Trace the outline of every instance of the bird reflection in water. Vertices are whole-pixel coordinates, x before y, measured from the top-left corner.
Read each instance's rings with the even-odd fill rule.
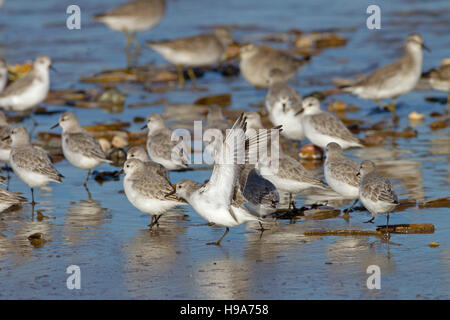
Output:
[[[63,230],[65,240],[69,242],[72,245],[76,245],[82,240],[96,237],[98,233],[102,230],[105,223],[110,223],[111,217],[110,210],[102,207],[100,202],[92,198],[92,195],[87,187],[85,187],[88,195],[88,199],[77,201],[79,202],[72,202],[70,207],[69,207],[65,216],[65,222]]]

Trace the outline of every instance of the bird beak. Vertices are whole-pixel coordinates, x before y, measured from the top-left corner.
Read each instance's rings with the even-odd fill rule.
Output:
[[[10,138],[10,136],[7,136],[3,138],[2,141],[4,141]]]
[[[115,176],[119,176],[124,173],[124,169],[119,170],[121,171],[115,171],[117,172],[113,175]]]
[[[142,128],[141,126],[141,130],[143,130],[147,128],[147,124],[145,124]]]
[[[303,107],[302,109],[296,112],[294,116],[298,116],[300,114],[304,111]]]
[[[360,172],[359,172],[355,175],[358,177],[360,177]]]
[[[59,126],[59,123],[57,123],[50,128],[51,129],[53,129]]]
[[[52,66],[54,65],[50,65],[49,68],[53,71],[57,73],[59,73],[55,67]]]
[[[431,49],[424,44],[422,43],[421,45],[423,49],[424,49],[429,52],[431,52]]]
[[[171,192],[166,194],[165,197],[166,198],[176,193],[176,189],[174,188],[172,192],[171,190]]]

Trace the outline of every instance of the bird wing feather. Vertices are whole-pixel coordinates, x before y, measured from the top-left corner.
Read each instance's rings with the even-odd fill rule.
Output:
[[[313,115],[309,118],[311,123],[317,131],[323,134],[337,137],[344,140],[349,141],[360,144],[360,142],[348,129],[341,121],[332,115],[326,112],[321,112],[321,113]]]
[[[64,138],[67,145],[73,152],[81,153],[83,155],[87,157],[92,157],[105,162],[112,162],[107,159],[99,142],[98,142],[97,138],[88,132],[78,132],[66,134]]]
[[[62,176],[54,167],[47,154],[43,149],[30,146],[30,147],[13,148],[11,154],[12,159],[17,165],[21,167],[25,167],[29,170],[35,173],[42,174],[48,176],[52,180],[56,182],[62,182],[61,178]]]

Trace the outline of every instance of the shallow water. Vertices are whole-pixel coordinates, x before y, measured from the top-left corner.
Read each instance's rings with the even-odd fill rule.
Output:
[[[148,231],[149,217],[133,207],[122,192],[122,182],[112,181],[101,185],[91,179],[89,183],[90,197],[82,185],[85,173],[64,160],[55,165],[66,178],[62,185],[53,184],[37,193],[38,207],[49,218],[40,221],[31,215],[31,208],[25,205],[20,211],[0,214],[0,299],[120,298],[179,299],[189,298],[246,299],[448,299],[450,295],[450,222],[448,208],[421,209],[413,207],[391,214],[391,224],[430,223],[436,225],[434,234],[392,235],[391,244],[370,237],[304,237],[302,231],[314,229],[337,229],[350,228],[374,230],[375,226],[362,223],[370,217],[366,211],[355,211],[348,222],[341,218],[322,220],[300,219],[294,225],[282,220],[261,236],[253,227],[234,227],[219,248],[204,243],[219,238],[223,230],[205,226],[203,220],[189,207],[183,207],[162,218],[160,228]],[[330,2],[322,0],[305,3],[294,0],[276,1],[218,1],[214,0],[182,1],[168,0],[166,15],[157,27],[138,36],[140,41],[196,34],[215,24],[235,24],[242,27],[232,31],[237,41],[247,41],[269,33],[298,29],[306,32],[339,28],[349,40],[346,46],[325,50],[300,71],[293,84],[303,95],[333,87],[330,79],[366,72],[389,62],[401,53],[402,39],[410,32],[420,32],[433,52],[424,55],[424,71],[437,65],[448,56],[450,4],[446,1],[378,1],[382,11],[382,30],[373,31],[366,28],[366,8],[371,2],[346,0]],[[91,20],[91,16],[123,1],[77,1],[82,13],[82,29],[70,31],[65,26],[65,4],[60,1],[45,0],[32,2],[7,0],[0,10],[0,55],[12,64],[32,59],[39,54],[51,55],[58,73],[52,73],[52,89],[96,87],[79,81],[81,77],[103,70],[125,66],[124,37]],[[399,99],[400,130],[410,125],[407,116],[413,110],[426,114],[425,122],[414,127],[419,134],[413,139],[386,139],[382,146],[347,152],[354,159],[375,159],[384,174],[392,179],[400,198],[421,201],[449,195],[449,172],[450,137],[448,129],[433,131],[428,126],[434,119],[428,116],[433,111],[444,112],[444,105],[424,101],[426,96],[446,96],[434,91],[415,91]],[[252,109],[251,105],[264,99],[265,90],[255,90],[240,77],[227,79],[209,71],[198,83],[209,90],[205,92],[175,90],[162,93],[151,93],[134,84],[121,85],[119,89],[127,94],[126,105],[165,98],[172,104],[191,103],[200,97],[232,92],[232,109]],[[141,124],[132,121],[135,116],[145,117],[150,112],[168,112],[167,104],[149,108],[126,108],[121,114],[110,114],[100,109],[89,110],[47,105],[48,110],[72,110],[84,125],[120,120],[132,123],[129,131],[138,131]],[[362,107],[359,111],[347,114],[349,118],[365,120],[369,125],[388,118],[388,113],[378,111],[373,102],[346,95],[332,95],[324,101],[325,105],[336,99]],[[81,290],[68,290],[66,269],[70,264],[81,267]],[[378,265],[381,269],[381,290],[367,290],[368,265]],[[202,182],[209,178],[210,171],[171,172],[172,181],[189,178]],[[40,124],[35,131],[47,131],[58,119],[56,115],[36,117]],[[165,64],[159,56],[144,48],[139,63]],[[26,238],[36,232],[42,232],[48,241],[40,248],[34,248]],[[12,174],[9,189],[30,196],[28,188]],[[375,224],[385,224],[385,216],[377,216]],[[117,170],[103,164],[97,170]],[[428,244],[433,241],[441,245],[431,249]],[[23,125],[31,128],[31,122],[28,118]],[[285,49],[286,44],[272,44]]]

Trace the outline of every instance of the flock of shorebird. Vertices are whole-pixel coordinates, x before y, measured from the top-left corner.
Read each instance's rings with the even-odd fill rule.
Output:
[[[367,222],[372,222],[375,214],[386,213],[389,223],[389,214],[398,204],[397,196],[390,181],[378,172],[373,162],[366,160],[360,163],[346,157],[342,150],[364,146],[337,117],[321,109],[319,100],[313,97],[304,98],[288,83],[306,61],[283,51],[247,43],[240,48],[240,71],[244,78],[253,86],[267,88],[265,107],[274,126],[271,130],[264,130],[259,113],[251,112],[240,115],[234,124],[224,117],[219,107],[212,107],[208,113],[206,129],[215,129],[223,133],[224,138],[211,144],[208,150],[216,161],[210,179],[203,184],[188,180],[182,180],[173,185],[169,179],[168,170],[185,170],[189,165],[189,146],[171,140],[172,132],[158,113],[147,116],[148,137],[146,147],[134,147],[128,150],[123,169],[125,176],[123,184],[126,197],[138,210],[151,215],[150,227],[156,225],[161,215],[178,205],[188,204],[210,224],[225,227],[226,231],[219,240],[210,244],[219,245],[231,227],[251,221],[259,222],[262,230],[264,218],[275,212],[280,202],[279,190],[290,194],[289,207],[296,208],[291,196],[309,189],[332,189],[346,199],[354,201],[347,214],[359,199],[373,217]],[[406,39],[405,54],[397,60],[354,82],[341,83],[339,88],[365,99],[393,99],[392,103],[384,105],[396,116],[394,99],[414,89],[422,74],[422,48],[427,49],[420,34],[411,34]],[[33,207],[35,203],[33,189],[54,182],[61,183],[63,177],[55,168],[44,150],[31,144],[29,135],[24,127],[13,127],[7,123],[5,115],[0,111],[0,161],[8,163],[18,178],[31,188]],[[186,84],[182,69],[186,69],[195,87],[197,83],[192,68],[220,62],[228,45],[234,42],[231,33],[223,28],[217,28],[214,33],[158,42],[149,42],[148,46],[176,66],[181,88]],[[49,91],[51,58],[39,55],[34,62],[30,72],[7,86],[8,72],[6,61],[0,60],[0,107],[7,111],[19,112],[31,110],[45,99]],[[306,170],[298,160],[280,151],[274,167],[271,157],[262,158],[256,163],[239,163],[234,159],[243,154],[247,160],[259,145],[270,140],[274,131],[289,139],[299,141],[307,139],[313,144],[326,150],[324,169],[326,184]],[[104,162],[110,162],[96,137],[81,127],[75,115],[68,111],[59,116],[58,124],[62,129],[62,149],[65,158],[74,166],[88,171],[84,184],[88,182],[91,170]],[[137,42],[135,33],[152,28],[159,23],[165,12],[165,0],[135,0],[94,17],[112,29],[127,33],[127,46]],[[450,66],[444,66],[431,71],[428,75],[433,88],[450,92]],[[5,210],[14,204],[28,202],[19,194],[0,188],[0,210]],[[230,163],[218,159],[233,159]]]

